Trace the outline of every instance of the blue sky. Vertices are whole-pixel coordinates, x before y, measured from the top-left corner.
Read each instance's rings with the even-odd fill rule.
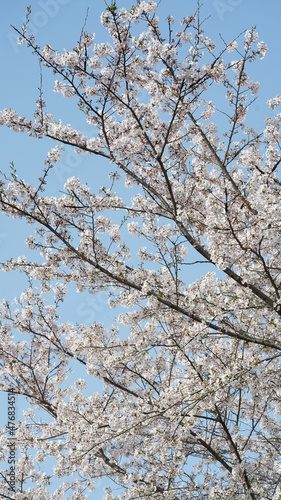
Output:
[[[43,46],[47,43],[58,50],[67,49],[71,50],[79,37],[88,7],[89,11],[87,26],[89,31],[97,32],[97,41],[103,41],[107,34],[99,23],[100,14],[105,7],[104,0],[30,0],[26,2],[22,0],[11,0],[1,5],[0,30],[0,53],[2,73],[0,81],[0,109],[12,107],[25,116],[32,116],[35,102],[38,95],[39,73],[37,60],[26,47],[17,46],[15,35],[10,25],[21,26],[26,14],[27,5],[31,4],[30,29],[36,37],[39,45]],[[266,2],[262,0],[205,0],[202,10],[202,17],[206,17],[205,31],[209,38],[219,41],[219,33],[228,42],[245,29],[256,26],[262,40],[268,44],[269,51],[265,59],[252,66],[252,79],[260,81],[261,87],[258,101],[254,104],[251,116],[253,124],[258,130],[262,128],[267,112],[266,101],[281,92],[280,44],[281,40],[280,27],[281,3],[276,1]],[[20,175],[29,181],[36,180],[41,172],[47,152],[54,145],[46,140],[37,141],[22,134],[16,134],[2,127],[0,131],[1,151],[0,171],[8,172],[9,161],[13,161]],[[76,156],[71,152],[66,151],[55,176],[52,180],[51,188],[57,193],[69,176],[78,176],[86,180],[90,177],[93,182],[102,184],[107,174],[107,165],[100,160],[82,156]],[[24,238],[30,234],[30,227],[22,223],[14,222],[0,215],[0,260],[25,254]],[[95,297],[83,297],[72,294],[72,307],[63,313],[72,321],[102,321],[108,312],[105,294]],[[71,123],[74,109],[73,104],[52,92],[52,76],[44,72],[44,85],[49,111],[54,113],[56,117],[62,115],[65,122]],[[195,13],[197,1],[193,0],[162,0],[158,11],[163,20],[171,13],[176,19]],[[0,299],[5,297],[12,298],[19,295],[25,283],[24,277],[10,274],[6,275],[0,274]],[[118,0],[117,5],[130,6],[134,0]],[[0,424],[5,425],[5,412],[2,413]],[[7,400],[0,397],[0,402]]]

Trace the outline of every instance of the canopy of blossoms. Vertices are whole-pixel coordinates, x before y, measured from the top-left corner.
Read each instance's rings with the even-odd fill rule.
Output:
[[[0,388],[27,397],[30,408],[16,426],[18,451],[16,492],[10,498],[5,470],[0,481],[4,498],[63,499],[92,499],[96,480],[103,477],[112,480],[104,495],[104,500],[146,498],[174,500],[197,499],[281,499],[281,446],[281,342],[280,327],[281,305],[281,185],[278,168],[280,161],[280,95],[271,100],[264,130],[258,133],[248,122],[246,113],[258,94],[259,84],[249,77],[248,64],[264,57],[267,50],[254,28],[219,48],[204,34],[199,15],[183,18],[177,33],[172,16],[168,17],[168,39],[161,34],[156,3],[139,1],[130,10],[109,4],[100,20],[110,36],[109,43],[95,43],[93,35],[83,30],[78,44],[72,51],[59,53],[49,45],[41,49],[25,24],[18,32],[20,43],[26,43],[45,67],[55,74],[54,91],[76,100],[87,124],[94,129],[89,136],[57,120],[47,111],[41,92],[33,118],[27,118],[10,109],[1,112],[0,124],[37,138],[48,137],[58,143],[48,154],[42,176],[32,185],[23,180],[13,168],[0,179],[0,209],[4,214],[32,225],[32,233],[27,240],[28,256],[1,263],[4,271],[22,270],[27,274],[29,284],[16,303],[2,302],[0,310]],[[111,172],[108,187],[84,184],[75,176],[67,180],[60,196],[46,196],[45,189],[49,174],[60,160],[63,146],[92,156],[93,169],[99,157],[106,158]],[[71,283],[80,292],[108,294],[109,307],[117,308],[118,317],[111,326],[96,322],[91,324],[63,322],[59,309]],[[188,270],[200,263],[202,278],[190,283]],[[6,429],[2,429],[0,444],[3,461],[8,452]],[[75,382],[68,382],[69,367],[80,366]],[[102,383],[102,390],[96,390],[97,379]],[[47,461],[52,457],[52,471]]]

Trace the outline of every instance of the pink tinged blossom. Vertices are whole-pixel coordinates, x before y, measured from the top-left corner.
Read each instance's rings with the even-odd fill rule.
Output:
[[[272,99],[271,99],[267,101],[268,105],[271,109],[275,109],[273,108],[280,106],[281,102],[281,96],[279,95],[277,95],[277,96]]]

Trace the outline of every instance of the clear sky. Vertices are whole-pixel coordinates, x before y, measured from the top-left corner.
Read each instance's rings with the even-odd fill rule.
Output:
[[[0,108],[14,108],[22,115],[32,117],[35,101],[38,96],[39,77],[38,62],[27,48],[18,46],[16,42],[17,37],[10,25],[21,27],[25,17],[27,5],[31,4],[30,29],[35,36],[39,45],[43,46],[47,43],[58,50],[67,49],[71,50],[78,40],[88,7],[89,11],[87,26],[88,31],[97,32],[97,41],[101,41],[106,37],[106,33],[99,23],[100,14],[105,7],[104,0],[11,0],[1,4],[0,29],[0,49],[1,67],[0,90]],[[256,26],[261,39],[267,43],[269,51],[264,60],[253,65],[251,79],[260,81],[261,87],[258,101],[254,104],[252,112],[252,123],[258,130],[262,128],[267,111],[266,101],[281,92],[281,33],[280,29],[281,3],[277,0],[207,0],[203,1],[202,17],[206,17],[205,31],[209,38],[219,41],[219,33],[228,42],[245,29]],[[38,141],[2,128],[0,132],[1,154],[0,170],[7,172],[10,160],[14,162],[17,170],[21,176],[30,181],[37,179],[41,172],[48,149],[54,145],[46,140]],[[55,176],[52,180],[51,188],[57,193],[69,176],[78,176],[86,180],[90,174],[93,182],[101,184],[107,172],[107,165],[92,157],[76,156],[66,151]],[[14,223],[0,215],[0,260],[24,254],[25,250],[24,239],[32,231],[23,223]],[[96,298],[72,297],[72,307],[63,313],[72,321],[102,321],[107,312],[106,297],[104,293]],[[74,105],[52,92],[52,76],[44,72],[44,88],[49,112],[53,112],[57,119],[61,114],[65,123],[72,123]],[[193,0],[161,0],[159,14],[163,20],[171,13],[176,19],[195,13],[197,1]],[[24,279],[18,276],[0,274],[0,299],[6,297],[12,298],[20,294]],[[117,6],[130,6],[134,0],[117,0]],[[0,420],[0,424],[4,425],[5,421]],[[95,498],[101,498],[97,492]]]

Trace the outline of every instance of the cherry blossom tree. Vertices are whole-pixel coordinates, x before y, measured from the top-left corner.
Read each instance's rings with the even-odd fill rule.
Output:
[[[254,28],[218,48],[204,33],[199,13],[183,19],[177,33],[172,16],[167,19],[167,39],[161,34],[156,3],[139,1],[130,10],[109,4],[100,20],[111,38],[109,43],[94,43],[94,36],[83,28],[79,42],[73,50],[60,53],[49,45],[41,49],[25,24],[18,32],[20,43],[26,43],[44,66],[55,74],[55,92],[77,100],[80,112],[94,132],[88,136],[47,113],[41,91],[32,120],[8,109],[1,112],[0,124],[37,138],[48,137],[57,143],[48,155],[40,180],[32,186],[20,177],[14,168],[1,177],[0,204],[2,213],[34,226],[27,243],[28,255],[2,263],[3,271],[21,270],[27,274],[28,286],[16,303],[1,302],[1,390],[25,396],[30,405],[17,427],[18,464],[16,493],[10,493],[4,470],[1,479],[2,497],[21,499],[93,498],[96,480],[103,477],[112,480],[103,497],[107,500],[116,498],[195,499],[281,499],[281,369],[280,365],[281,267],[281,183],[279,177],[281,115],[274,111],[281,103],[280,95],[271,100],[264,130],[258,133],[248,124],[247,113],[258,92],[259,84],[249,78],[248,64],[263,57],[268,49]],[[76,176],[67,180],[60,196],[47,196],[45,190],[50,172],[56,169],[64,147],[73,147],[77,153],[92,155],[94,169],[100,156],[108,160],[109,180],[106,187],[84,184]],[[72,283],[80,293],[108,293],[108,307],[116,308],[116,320],[112,325],[63,322],[59,308]],[[190,283],[190,270],[199,265],[202,278]],[[2,428],[1,441],[2,459],[7,455],[6,432]],[[69,367],[79,367],[77,374],[73,383],[69,381]]]

